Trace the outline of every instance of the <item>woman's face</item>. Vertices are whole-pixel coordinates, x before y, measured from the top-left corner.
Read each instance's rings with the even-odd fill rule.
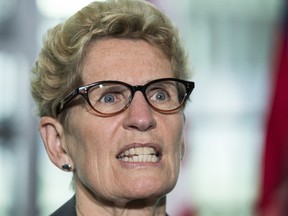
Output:
[[[69,151],[76,174],[76,190],[88,190],[93,196],[114,202],[119,202],[145,198],[155,198],[167,193],[175,186],[178,176],[181,158],[184,151],[184,140],[183,136],[184,118],[182,111],[171,114],[162,114],[153,110],[147,103],[142,93],[137,91],[128,109],[117,115],[110,117],[98,117],[88,106],[75,106],[70,108],[68,116],[69,133],[65,134],[65,141],[69,147]],[[84,84],[89,84],[97,81],[108,80],[117,80],[125,82],[131,85],[142,85],[152,80],[167,77],[173,77],[171,65],[168,59],[156,48],[142,40],[107,39],[96,42],[90,50],[84,60],[83,79]],[[136,158],[127,161],[123,158],[136,154],[141,155]],[[157,153],[157,157],[146,156],[152,153]],[[146,158],[145,161],[139,162],[139,157]]]

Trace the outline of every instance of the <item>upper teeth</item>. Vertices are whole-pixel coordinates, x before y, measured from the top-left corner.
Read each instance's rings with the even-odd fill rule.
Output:
[[[135,148],[131,148],[120,154],[117,158],[124,161],[137,162],[154,162],[158,161],[158,157],[157,153],[155,149],[151,147],[133,147]]]

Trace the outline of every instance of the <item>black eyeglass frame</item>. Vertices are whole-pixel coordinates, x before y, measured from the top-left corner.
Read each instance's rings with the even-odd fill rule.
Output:
[[[59,115],[76,96],[80,95],[85,99],[88,104],[95,112],[101,116],[111,116],[116,115],[122,112],[128,108],[132,101],[134,97],[134,95],[137,91],[141,91],[150,107],[159,112],[162,113],[166,114],[173,113],[183,106],[195,87],[195,83],[191,81],[188,81],[176,78],[163,78],[159,79],[153,80],[143,85],[137,85],[133,86],[127,83],[119,81],[111,80],[100,81],[92,83],[88,85],[82,86],[76,89],[69,94],[63,99],[60,102],[57,106],[56,110],[56,114]],[[88,95],[90,87],[91,88],[97,85],[106,84],[104,83],[108,83],[119,84],[125,86],[131,91],[131,96],[129,100],[125,106],[120,110],[116,112],[110,113],[104,113],[99,111],[94,108],[90,101]],[[186,88],[186,92],[181,103],[175,108],[171,110],[165,110],[159,109],[153,106],[150,102],[145,93],[148,86],[150,86],[150,85],[158,82],[162,82],[163,81],[175,81],[184,84],[185,88]]]

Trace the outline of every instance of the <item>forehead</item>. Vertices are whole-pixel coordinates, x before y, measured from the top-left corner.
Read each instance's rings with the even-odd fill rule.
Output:
[[[82,75],[84,84],[102,80],[116,80],[135,83],[136,81],[142,84],[149,80],[166,77],[172,77],[172,73],[171,64],[169,60],[160,49],[143,40],[121,39],[110,39],[112,38],[98,41],[92,44],[84,60]]]

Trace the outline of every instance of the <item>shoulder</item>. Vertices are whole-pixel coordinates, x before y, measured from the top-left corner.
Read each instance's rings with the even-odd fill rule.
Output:
[[[75,194],[73,197],[58,209],[53,213],[49,216],[76,216],[76,201]]]

